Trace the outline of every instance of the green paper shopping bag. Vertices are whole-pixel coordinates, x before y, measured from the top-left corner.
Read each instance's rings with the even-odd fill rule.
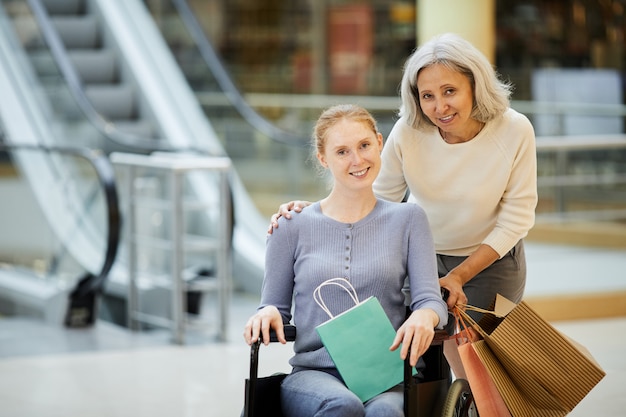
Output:
[[[353,287],[346,279],[336,278],[324,282],[316,289],[314,296],[317,303],[324,309],[331,319],[320,325],[316,329],[344,381],[349,389],[353,392],[364,402],[398,384],[403,381],[403,361],[400,357],[399,351],[390,351],[389,348],[393,342],[396,333],[390,321],[377,298],[370,297],[360,303]],[[338,286],[349,293],[356,305],[338,315],[334,316],[325,305],[321,296],[321,289],[326,286]]]

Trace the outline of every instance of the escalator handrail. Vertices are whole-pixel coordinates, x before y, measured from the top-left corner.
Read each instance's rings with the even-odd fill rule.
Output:
[[[74,66],[68,57],[68,53],[59,35],[52,25],[48,13],[41,0],[27,0],[30,7],[38,23],[40,30],[67,85],[79,108],[96,129],[108,139],[119,145],[132,148],[141,151],[186,151],[203,152],[196,149],[179,149],[167,144],[164,139],[153,139],[120,131],[112,122],[104,118],[93,106],[87,96],[82,82]]]
[[[289,132],[278,127],[259,114],[245,99],[231,78],[222,61],[193,12],[185,0],[172,0],[184,24],[199,50],[202,57],[214,76],[219,85],[231,103],[245,120],[252,126],[275,141],[289,145],[307,146],[309,142],[308,139],[296,134]]]
[[[202,154],[207,154],[206,150],[193,147],[180,148],[172,146],[163,139],[156,140],[141,136],[120,131],[113,123],[105,119],[94,107],[86,95],[83,84],[76,70],[70,60],[66,49],[57,32],[52,25],[47,11],[40,0],[27,0],[30,7],[40,27],[41,32],[63,77],[66,81],[68,87],[78,106],[95,128],[109,140],[119,145],[131,148],[138,151],[149,151],[192,152]],[[291,145],[303,146],[308,144],[308,140],[279,128],[263,117],[248,104],[232,81],[220,59],[204,33],[195,16],[186,3],[175,0],[175,4],[187,28],[194,39],[200,51],[201,55],[230,101],[241,115],[249,124],[275,141]]]
[[[17,150],[25,150],[64,154],[86,159],[93,167],[97,175],[104,194],[107,208],[107,243],[104,259],[97,275],[93,276],[88,285],[81,285],[81,294],[75,295],[82,296],[89,292],[102,292],[109,273],[116,259],[120,243],[122,222],[114,170],[109,158],[101,150],[73,147],[53,146],[37,144],[21,144],[4,142],[4,133],[0,131],[0,150],[9,152]]]

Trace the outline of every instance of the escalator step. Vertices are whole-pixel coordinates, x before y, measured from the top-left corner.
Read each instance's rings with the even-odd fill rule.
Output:
[[[120,119],[124,120],[133,119],[137,117],[135,101],[135,92],[131,85],[92,85],[86,86],[85,91],[88,98],[96,110],[107,119],[115,120]]]
[[[132,135],[136,137],[147,138],[157,138],[156,126],[148,120],[144,119],[140,119],[133,121],[116,121],[114,124],[116,129],[123,133]]]
[[[51,21],[58,32],[61,39],[67,49],[96,49],[100,47],[99,26],[96,16],[52,16]]]
[[[74,50],[69,52],[69,56],[75,67],[81,79],[84,84],[96,84],[115,83],[119,81],[118,77],[116,55],[112,50],[105,49],[103,50]]]
[[[46,9],[50,15],[57,14],[80,14],[84,13],[85,7],[85,0],[43,0],[42,2]]]

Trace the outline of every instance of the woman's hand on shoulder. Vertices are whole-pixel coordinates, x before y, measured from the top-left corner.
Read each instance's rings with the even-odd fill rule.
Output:
[[[251,345],[261,338],[262,342],[267,346],[270,342],[270,330],[273,329],[276,333],[277,338],[280,343],[285,344],[286,342],[282,317],[276,307],[270,305],[261,309],[248,320],[245,326],[243,335],[245,340],[248,345]]]
[[[278,228],[278,220],[281,216],[287,219],[291,219],[291,211],[301,212],[303,208],[312,204],[311,202],[302,200],[296,200],[281,204],[277,212],[271,216],[270,224],[268,230],[268,234],[272,234],[274,228]]]
[[[420,356],[424,354],[429,347],[434,337],[435,332],[434,329],[439,323],[439,317],[435,311],[429,308],[414,310],[398,330],[390,350],[395,350],[402,344],[400,355],[403,360],[406,359],[410,348],[410,365],[415,366]]]

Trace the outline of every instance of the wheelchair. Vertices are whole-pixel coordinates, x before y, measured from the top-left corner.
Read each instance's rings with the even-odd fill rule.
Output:
[[[444,355],[443,342],[454,332],[449,325],[446,330],[437,330],[434,338],[429,348],[422,357],[420,371],[414,376],[407,357],[404,367],[404,405],[406,417],[423,417],[427,416],[456,417],[477,417],[478,414],[468,381],[464,379],[454,379],[448,363]],[[280,405],[280,385],[286,374],[281,373],[259,378],[258,373],[258,365],[259,349],[262,343],[258,341],[251,346],[250,359],[250,376],[245,381],[245,396],[243,417],[283,417]],[[297,331],[294,325],[285,325],[285,334],[287,341],[291,342],[295,341]],[[271,342],[277,342],[276,336],[272,331]]]

